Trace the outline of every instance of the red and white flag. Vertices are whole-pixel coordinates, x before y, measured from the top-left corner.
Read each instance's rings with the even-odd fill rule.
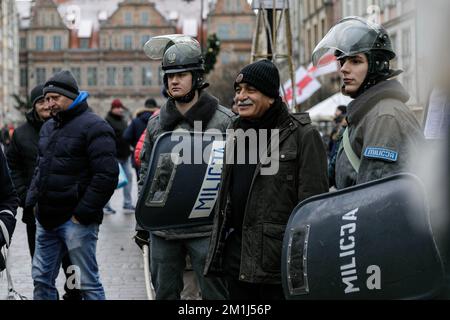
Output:
[[[321,60],[320,66],[316,67],[311,64],[306,71],[305,67],[301,67],[297,70],[295,75],[296,83],[294,87],[296,91],[296,104],[302,103],[312,96],[315,92],[321,88],[321,84],[316,78],[320,76],[339,71],[338,63],[335,56],[331,54],[328,55],[324,56]],[[285,94],[285,101],[288,105],[292,105],[293,93],[290,79],[283,86]]]

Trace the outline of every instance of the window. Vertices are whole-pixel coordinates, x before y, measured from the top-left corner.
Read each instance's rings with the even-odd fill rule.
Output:
[[[107,85],[110,86],[116,86],[116,68],[114,67],[107,67]]]
[[[218,38],[222,40],[229,39],[230,37],[230,29],[228,24],[220,24],[218,27],[218,35],[217,33]]]
[[[77,82],[78,86],[82,85],[81,84],[81,68],[77,67],[73,67],[72,69],[71,67],[71,71],[74,77]]]
[[[81,38],[80,41],[80,49],[89,49],[89,45],[90,39],[88,38]]]
[[[147,12],[141,12],[141,24],[144,25],[149,25],[149,13]]]
[[[164,75],[161,65],[159,65],[158,72],[158,82],[159,86],[163,86],[164,85],[163,81],[164,77]]]
[[[411,43],[411,33],[410,29],[406,29],[402,30],[402,49],[401,47],[402,53],[402,68],[406,71],[410,70],[411,62],[411,56],[412,52]]]
[[[88,86],[97,86],[97,68],[95,67],[88,67],[87,72],[87,78]]]
[[[61,50],[61,36],[53,36],[53,49],[54,51],[58,51]]]
[[[45,50],[44,49],[44,37],[42,36],[36,36],[36,50],[41,51]]]
[[[152,37],[148,35],[144,35],[142,36],[141,37],[141,43],[140,41],[141,45],[141,49],[145,44],[145,43]]]
[[[20,50],[26,50],[26,37],[21,37],[20,40]]]
[[[46,69],[44,68],[36,68],[36,85],[42,84],[46,82],[47,79],[46,74]]]
[[[124,38],[124,49],[127,50],[131,50],[133,47],[132,40],[132,36],[130,35],[125,35]]]
[[[27,69],[25,68],[21,68],[20,71],[20,86],[23,87],[27,87],[28,85],[28,76]]]
[[[150,86],[152,83],[152,70],[150,66],[147,66],[142,68],[142,85],[145,86]]]
[[[238,24],[237,27],[237,38],[240,39],[249,39],[251,38],[251,34],[250,27],[248,24]]]
[[[54,68],[52,68],[52,74],[55,74],[61,71],[62,69],[63,68],[56,67]]]
[[[224,66],[225,65],[230,63],[230,54],[225,52],[220,54],[221,58],[221,62]]]
[[[132,25],[132,13],[130,12],[125,12],[124,15],[124,21],[125,25]]]
[[[132,67],[123,67],[123,85],[126,86],[133,86],[133,72]]]

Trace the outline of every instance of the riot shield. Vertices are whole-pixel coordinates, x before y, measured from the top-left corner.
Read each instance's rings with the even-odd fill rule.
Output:
[[[336,192],[311,198],[300,204],[291,215],[284,238],[282,257],[282,278],[285,297],[291,299],[425,299],[435,297],[440,293],[443,283],[443,265],[430,226],[429,211],[424,189],[419,179],[411,175],[403,174]]]
[[[223,162],[225,137],[221,132],[209,133],[181,131],[165,133],[158,138],[153,148],[147,175],[136,208],[136,219],[141,227],[150,231],[179,228],[202,225],[212,224],[213,218],[213,210],[219,189]]]

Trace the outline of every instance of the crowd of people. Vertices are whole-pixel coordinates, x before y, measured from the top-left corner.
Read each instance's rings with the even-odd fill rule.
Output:
[[[137,224],[135,240],[139,247],[149,245],[151,276],[157,300],[174,300],[182,298],[182,292],[188,281],[193,281],[202,299],[214,300],[231,299],[284,300],[281,269],[283,236],[291,213],[300,202],[313,196],[326,193],[333,187],[340,190],[400,173],[410,171],[412,156],[425,142],[422,128],[406,104],[410,96],[395,78],[400,72],[390,68],[390,61],[396,56],[389,37],[384,29],[357,18],[347,18],[336,24],[313,52],[313,61],[318,65],[322,56],[331,49],[341,66],[342,92],[354,99],[349,105],[337,108],[335,124],[327,151],[307,112],[294,114],[289,111],[280,94],[280,73],[270,60],[260,60],[245,66],[236,76],[232,111],[206,91],[202,52],[196,40],[172,43],[165,48],[161,63],[167,100],[160,110],[154,99],[148,99],[129,125],[124,113],[126,109],[121,100],[114,99],[105,120],[91,111],[87,101],[89,93],[80,90],[72,74],[64,69],[31,91],[33,108],[27,115],[25,124],[16,129],[6,150],[6,158],[0,153],[1,178],[0,225],[5,232],[0,233],[0,246],[8,244],[13,232],[17,206],[23,207],[23,221],[26,225],[32,264],[34,299],[59,299],[55,278],[60,267],[77,266],[81,276],[78,288],[66,287],[64,299],[105,299],[96,257],[96,247],[99,229],[104,213],[113,214],[117,211],[108,203],[117,186],[120,165],[131,182],[133,165],[138,177],[138,198],[147,197],[143,192],[151,166],[152,151],[159,138],[165,133],[180,130],[194,131],[195,123],[201,123],[203,130],[215,129],[223,133],[232,128],[236,134],[227,144],[218,195],[213,213],[213,222],[180,228],[168,227],[151,231]],[[277,132],[278,171],[264,175],[266,164],[263,154],[274,159],[272,140],[252,144],[244,138],[253,131],[258,136],[264,131]],[[134,213],[130,184],[123,188],[123,211]],[[187,263],[193,271],[191,280],[185,278]],[[240,150],[235,142],[243,137],[246,145]],[[243,152],[244,163],[237,161],[239,150]]]

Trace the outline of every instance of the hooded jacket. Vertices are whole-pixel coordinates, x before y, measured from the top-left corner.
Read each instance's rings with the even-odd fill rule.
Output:
[[[402,172],[409,171],[414,155],[424,141],[424,137],[420,125],[412,112],[405,104],[409,99],[409,95],[400,83],[396,80],[387,80],[379,83],[364,92],[349,104],[347,117],[350,145],[361,161],[359,173],[354,170],[343,148],[338,151],[336,165],[336,188],[341,189],[390,176]]]
[[[95,114],[88,110],[87,97],[82,92],[69,109],[58,113],[53,119],[47,121],[41,129],[39,143],[39,161],[27,197],[26,206],[34,206],[37,202],[37,220],[45,229],[50,230],[66,222],[73,216],[82,224],[101,223],[103,216],[103,208],[111,197],[117,185],[119,170],[116,156],[114,132],[108,123]]]

